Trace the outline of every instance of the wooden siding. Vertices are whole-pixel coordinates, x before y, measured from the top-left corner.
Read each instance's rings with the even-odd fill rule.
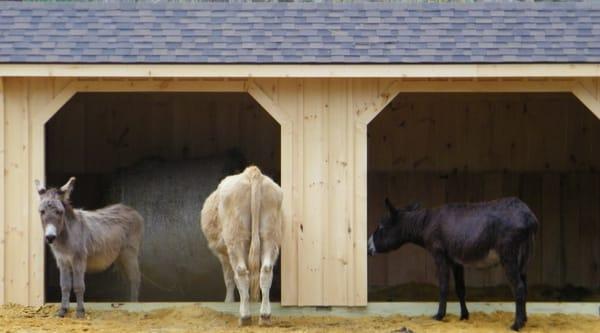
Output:
[[[467,81],[463,80],[421,81],[386,79],[301,79],[281,78],[277,79],[201,80],[108,80],[56,78],[14,78],[2,78],[1,86],[4,145],[4,183],[3,210],[4,243],[0,243],[4,274],[3,303],[13,302],[34,305],[43,304],[43,244],[37,208],[37,197],[32,184],[33,178],[44,178],[44,145],[43,124],[78,91],[227,91],[248,92],[281,126],[281,180],[285,194],[284,208],[286,220],[282,253],[282,304],[287,305],[365,305],[367,300],[367,260],[365,251],[367,232],[367,199],[370,194],[367,187],[367,125],[400,91],[462,91],[479,92],[502,91],[529,91],[574,92],[595,114],[600,114],[598,80],[513,80]],[[485,196],[494,196],[502,186],[516,186],[514,181],[506,184],[494,177],[482,190]],[[536,179],[532,188],[557,188],[557,180],[547,182]],[[455,155],[440,151],[441,165],[452,165]],[[431,202],[443,202],[443,192],[428,193]],[[427,177],[406,179],[407,186],[416,187],[421,180],[427,181]],[[456,121],[452,112],[443,115],[448,122]],[[93,156],[75,163],[94,164]],[[474,154],[481,154],[485,166],[485,151],[480,147]],[[568,146],[568,150],[578,151],[582,147]],[[453,133],[444,133],[443,138],[451,138]],[[532,190],[530,196],[534,196],[542,190]],[[422,149],[429,147],[422,143],[416,143]],[[75,151],[81,148],[73,142]],[[583,217],[591,212],[581,211]],[[451,194],[457,198],[464,194]],[[156,124],[158,130],[164,124]],[[592,194],[587,200],[595,200]]]
[[[600,280],[600,263],[596,246],[600,241],[599,179],[600,175],[600,121],[571,94],[443,94],[407,94],[398,95],[370,124],[368,129],[369,173],[369,229],[373,231],[383,211],[383,199],[388,196],[400,206],[416,201],[430,207],[450,202],[474,202],[494,199],[505,196],[518,196],[528,204],[537,215],[541,226],[536,241],[535,255],[530,265],[529,283],[561,287],[567,283],[596,289]],[[369,258],[369,284],[374,286],[395,285],[412,282],[437,283],[434,265],[429,253],[410,245],[383,258]],[[490,271],[466,270],[467,284],[474,286],[492,286],[505,283],[503,269],[497,268]]]
[[[562,287],[568,284],[594,289],[600,288],[600,261],[598,244],[600,240],[600,173],[582,172],[561,173],[557,172],[519,173],[495,172],[450,174],[423,172],[401,172],[374,172],[369,174],[369,192],[374,194],[369,198],[369,231],[374,230],[380,218],[385,212],[383,198],[388,197],[399,206],[418,201],[425,207],[432,207],[449,202],[475,202],[494,199],[505,196],[518,196],[527,203],[539,219],[540,225],[535,244],[534,255],[529,268],[529,284],[557,287]],[[386,255],[369,258],[369,285],[374,287],[403,285],[412,282],[438,285],[433,258],[424,250],[412,245],[406,245],[399,250]],[[489,270],[466,269],[465,275],[467,286],[495,286],[506,283],[505,274],[500,266]]]
[[[270,175],[279,176],[280,160],[280,125],[257,103],[246,93],[164,93],[160,94],[144,93],[88,93],[75,95],[46,125],[46,136],[49,141],[47,147],[46,172],[62,174],[104,174],[113,172],[117,169],[130,166],[143,158],[157,158],[168,160],[195,159],[223,153],[230,149],[239,149],[248,159]]]

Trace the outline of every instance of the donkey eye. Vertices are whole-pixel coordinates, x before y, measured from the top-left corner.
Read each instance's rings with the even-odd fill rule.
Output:
[[[42,209],[40,212],[43,216],[45,214],[45,210]]]

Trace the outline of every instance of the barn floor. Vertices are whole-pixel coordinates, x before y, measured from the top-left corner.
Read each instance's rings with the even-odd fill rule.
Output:
[[[422,301],[437,301],[439,294],[439,288],[434,285],[422,283],[410,283],[406,284],[377,288],[375,287],[369,289],[369,301],[374,302],[396,302],[417,300]],[[531,302],[600,302],[600,288],[595,290],[569,285],[560,288],[548,286],[533,285],[528,287],[528,300]],[[510,287],[506,284],[493,287],[477,287],[467,286],[467,302],[501,302],[512,301],[513,295]],[[449,294],[449,300],[454,301],[458,301],[453,289]]]
[[[236,316],[197,305],[189,304],[170,308],[160,308],[149,311],[101,310],[95,309],[89,310],[85,320],[74,319],[71,312],[68,318],[61,319],[53,316],[57,309],[57,305],[48,305],[37,308],[8,305],[0,307],[0,332],[139,332],[228,332],[238,330]],[[299,315],[274,317],[273,324],[270,328],[261,328],[254,326],[243,328],[240,332],[347,332],[351,330],[365,332],[400,332],[401,327],[406,327],[415,332],[510,332],[507,328],[512,321],[512,312],[499,312],[489,313],[477,312],[471,314],[471,320],[464,322],[459,321],[456,315],[449,315],[444,322],[437,322],[425,316],[409,317],[403,315],[347,317],[323,315]],[[521,332],[600,332],[600,319],[597,315],[531,314],[527,327]]]

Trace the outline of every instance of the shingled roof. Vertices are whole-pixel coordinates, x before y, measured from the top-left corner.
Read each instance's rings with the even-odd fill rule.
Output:
[[[0,63],[193,63],[197,64],[216,63],[378,63],[600,63],[600,2],[557,3],[404,4],[392,3],[316,4],[298,3],[230,3],[222,4],[169,2],[147,3],[67,3],[63,2],[45,3],[2,2],[0,6]]]

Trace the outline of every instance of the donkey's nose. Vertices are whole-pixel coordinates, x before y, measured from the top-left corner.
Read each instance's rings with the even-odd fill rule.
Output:
[[[56,238],[56,236],[54,235],[47,235],[46,237],[46,241],[50,244],[54,243],[53,242]]]

